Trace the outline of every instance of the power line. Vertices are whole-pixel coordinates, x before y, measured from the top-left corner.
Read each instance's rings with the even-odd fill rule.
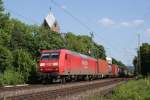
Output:
[[[75,20],[81,25],[85,28],[90,31],[90,34],[92,38],[95,36],[93,29],[91,29],[88,25],[81,21],[78,17],[74,16],[74,15],[64,8],[62,8],[60,4],[53,0],[50,1],[56,6],[60,8],[67,14],[73,18]],[[19,13],[13,11],[7,8],[4,8],[7,10],[23,18],[27,20],[29,20],[35,23],[36,24],[40,24],[36,21],[34,21],[36,20],[29,17],[27,17]],[[100,35],[96,34],[97,36],[103,40],[104,40]],[[115,47],[109,44],[110,47],[114,48]],[[108,43],[107,41],[107,43],[105,42],[107,45]],[[50,8],[51,10],[51,5]]]
[[[93,31],[88,25],[83,22],[77,17],[75,16],[67,10],[61,7],[61,5],[57,2],[53,0],[50,1],[56,6],[63,10],[64,12],[70,16],[75,20],[81,25],[91,32],[93,32]]]
[[[101,40],[105,40],[99,35],[97,34],[93,34],[95,33],[92,28],[91,28],[86,24],[79,19],[79,18],[75,16],[70,12],[64,8],[63,8],[60,6],[62,5],[57,2],[53,0],[50,0],[54,5],[61,9],[67,14],[70,16],[81,25],[86,29],[90,31],[90,35],[92,38],[96,36],[94,35],[98,35],[96,37],[98,36]],[[106,45],[108,45],[113,48],[115,47],[113,46],[109,43],[108,42],[106,43],[105,41]]]

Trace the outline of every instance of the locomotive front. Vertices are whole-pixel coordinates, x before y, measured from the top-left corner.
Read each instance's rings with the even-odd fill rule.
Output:
[[[60,52],[58,51],[43,51],[42,50],[40,59],[39,64],[39,71],[45,73],[59,72],[59,60]]]

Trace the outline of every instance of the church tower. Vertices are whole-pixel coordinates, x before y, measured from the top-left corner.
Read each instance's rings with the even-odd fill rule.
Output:
[[[60,28],[58,23],[52,12],[50,11],[46,17],[45,18],[43,24],[43,26],[50,28],[51,30],[56,32],[60,32]]]

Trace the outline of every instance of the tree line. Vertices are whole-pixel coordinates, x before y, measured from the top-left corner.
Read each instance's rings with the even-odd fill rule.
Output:
[[[140,47],[138,51],[137,52],[137,57],[136,55],[133,61],[133,63],[135,67],[135,74],[148,75],[150,74],[150,44],[146,43],[143,43]]]
[[[33,25],[29,25],[22,22],[17,19],[11,18],[9,13],[5,13],[2,0],[0,0],[0,85],[11,84],[27,83],[27,82],[31,83],[37,81],[38,73],[37,68],[38,70],[37,61],[40,54],[40,50],[49,49],[47,50],[54,49],[60,49],[64,48],[84,54],[97,58],[105,59],[106,55],[105,50],[103,46],[94,42],[91,37],[90,37],[86,35],[76,35],[70,32],[66,33],[66,35],[61,34],[50,30],[49,28],[41,26]],[[113,63],[123,65],[122,62],[118,61],[115,59],[113,59]]]

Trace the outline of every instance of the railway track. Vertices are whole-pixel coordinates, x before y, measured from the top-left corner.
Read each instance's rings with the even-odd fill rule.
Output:
[[[63,84],[64,85],[60,84],[47,85],[45,86],[41,85],[24,87],[20,88],[11,88],[11,91],[8,90],[10,89],[1,89],[0,94],[0,100],[55,100],[59,97],[61,97],[71,95],[75,93],[77,93],[98,88],[110,85],[118,83],[124,80],[120,79],[122,78],[116,78],[112,79],[109,79],[99,80],[87,82],[88,81],[84,82],[71,83]]]

